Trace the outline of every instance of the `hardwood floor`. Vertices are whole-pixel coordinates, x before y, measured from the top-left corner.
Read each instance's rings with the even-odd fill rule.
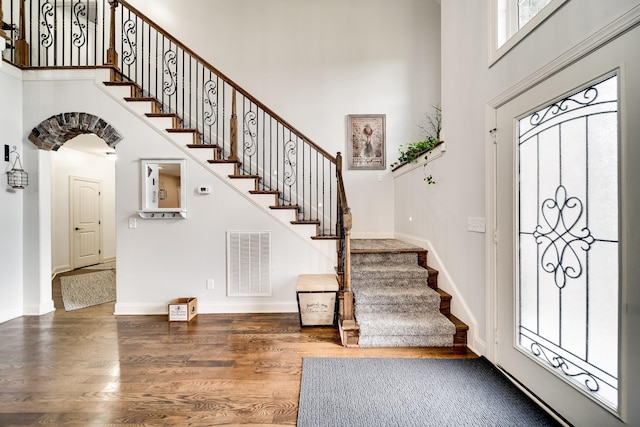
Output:
[[[114,303],[68,312],[62,308],[43,316],[26,316],[0,324],[0,426],[48,425],[83,426],[182,425],[296,425],[302,357],[468,358],[477,356],[465,348],[430,349],[426,348],[372,349],[341,347],[337,330],[330,328],[300,328],[297,314],[201,314],[189,323],[167,321],[167,316],[113,316]],[[62,307],[59,278],[53,284],[55,307]]]

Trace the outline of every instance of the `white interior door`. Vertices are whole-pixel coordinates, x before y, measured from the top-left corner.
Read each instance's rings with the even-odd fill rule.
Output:
[[[100,263],[101,258],[101,182],[83,178],[71,177],[71,211],[72,237],[71,241],[72,251],[73,268],[79,268]]]
[[[639,218],[637,183],[631,182],[637,166],[629,163],[625,153],[633,152],[631,136],[637,134],[640,111],[637,99],[640,92],[640,55],[634,54],[640,41],[640,31],[636,28],[520,95],[497,110],[496,142],[496,275],[497,339],[495,358],[499,365],[572,424],[590,426],[623,425],[633,398],[625,394],[627,373],[638,370],[630,360],[629,341],[636,334],[630,331],[628,314],[624,309],[632,281],[630,263],[637,263],[638,241],[625,238],[634,218]]]

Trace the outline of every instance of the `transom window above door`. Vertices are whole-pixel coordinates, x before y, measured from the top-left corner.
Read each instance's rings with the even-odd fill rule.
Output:
[[[491,7],[490,16],[491,45],[489,51],[490,53],[489,66],[495,62],[517,44],[562,5],[566,0],[490,0]]]

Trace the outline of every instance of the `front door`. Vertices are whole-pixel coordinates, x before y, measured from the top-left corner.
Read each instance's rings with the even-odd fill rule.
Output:
[[[100,263],[101,257],[101,182],[77,177],[71,177],[71,210],[72,240],[71,238],[73,268],[79,268]]]
[[[496,222],[497,226],[496,271],[497,340],[495,357],[497,364],[574,425],[623,425],[625,398],[623,360],[625,312],[621,307],[621,292],[629,282],[622,269],[633,258],[624,246],[624,231],[632,219],[640,217],[637,203],[624,203],[637,197],[637,190],[627,184],[631,172],[624,160],[631,129],[640,116],[635,99],[640,91],[640,55],[628,55],[640,41],[640,30],[634,29],[498,108],[496,118]]]

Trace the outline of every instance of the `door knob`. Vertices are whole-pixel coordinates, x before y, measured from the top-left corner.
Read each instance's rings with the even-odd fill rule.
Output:
[[[82,230],[82,228],[76,227],[75,228],[76,231]]]

